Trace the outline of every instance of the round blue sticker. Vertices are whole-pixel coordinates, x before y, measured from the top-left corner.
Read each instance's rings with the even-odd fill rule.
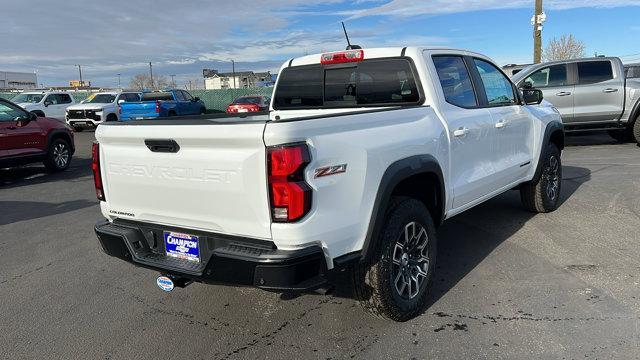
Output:
[[[165,276],[159,276],[157,279],[157,283],[158,287],[164,291],[169,292],[173,290],[175,286],[174,285],[173,281],[169,278]]]

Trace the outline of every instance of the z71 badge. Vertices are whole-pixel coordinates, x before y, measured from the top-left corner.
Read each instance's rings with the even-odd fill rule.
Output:
[[[340,164],[342,165],[337,165],[319,168],[315,170],[315,178],[323,177],[343,173],[345,173],[347,169],[347,164]]]

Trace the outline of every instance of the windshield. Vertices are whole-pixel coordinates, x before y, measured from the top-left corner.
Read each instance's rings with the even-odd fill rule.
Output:
[[[25,93],[15,96],[17,97],[12,98],[12,102],[17,103],[39,103],[42,99],[44,95],[42,94],[30,94]]]
[[[112,103],[115,99],[116,96],[113,94],[98,94],[85,102],[88,103]]]
[[[232,103],[235,104],[260,104],[261,100],[261,98],[259,97],[242,97],[237,99]]]

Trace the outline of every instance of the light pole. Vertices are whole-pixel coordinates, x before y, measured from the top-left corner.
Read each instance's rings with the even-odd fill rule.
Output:
[[[79,83],[80,87],[83,87],[84,83],[83,85],[82,73],[81,66],[80,64],[75,65],[78,67],[79,73]]]
[[[176,86],[175,80],[174,79],[176,75],[174,74],[169,76],[171,77],[172,80],[171,81],[171,87],[175,88]]]
[[[229,59],[232,63],[232,72],[233,80],[234,90],[236,87],[236,82],[235,67],[235,63],[233,59]]]
[[[117,74],[118,78],[118,88],[121,89],[121,74],[119,73]]]
[[[154,82],[153,77],[152,64],[150,61],[149,63],[150,77],[151,87],[152,91],[154,88]]]

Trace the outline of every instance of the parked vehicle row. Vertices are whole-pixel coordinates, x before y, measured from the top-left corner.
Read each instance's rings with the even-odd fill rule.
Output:
[[[542,91],[533,89],[519,90],[490,59],[480,54],[458,50],[409,47],[342,51],[291,59],[282,66],[268,115],[219,120],[208,116],[179,123],[170,119],[107,123],[97,128],[93,154],[94,184],[104,218],[94,228],[103,250],[109,255],[160,272],[157,285],[167,291],[196,282],[255,286],[274,291],[303,291],[327,287],[330,272],[345,270],[351,274],[355,291],[367,310],[398,322],[409,319],[424,310],[436,267],[438,227],[443,221],[510,189],[519,189],[524,207],[533,212],[551,212],[558,207],[561,191],[561,152],[564,146],[563,126],[557,109],[542,99]]]
[[[611,136],[621,141],[634,140],[640,143],[640,79],[626,76],[624,66],[619,58],[612,57],[606,58],[599,57],[593,58],[544,63],[530,66],[513,76],[513,80],[519,88],[528,88],[532,87],[543,91],[545,99],[551,102],[559,111],[567,131],[608,130]]]

